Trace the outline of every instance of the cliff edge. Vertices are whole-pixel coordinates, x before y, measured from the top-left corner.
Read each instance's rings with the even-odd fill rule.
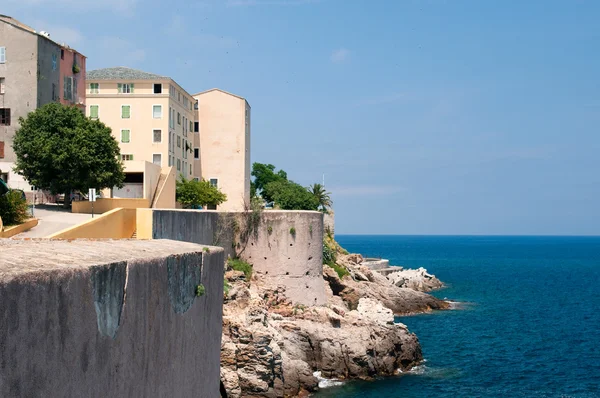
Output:
[[[343,254],[337,254],[336,266],[342,277],[329,265],[322,266],[328,303],[323,306],[306,306],[292,303],[287,297],[284,286],[272,286],[259,275],[254,275],[249,282],[241,271],[228,271],[226,275],[230,288],[224,304],[221,362],[221,379],[228,398],[249,397],[282,397],[305,396],[319,388],[319,377],[331,379],[369,379],[378,376],[395,375],[399,370],[406,371],[423,360],[419,339],[401,323],[394,323],[394,315],[404,315],[448,308],[448,304],[419,290],[428,290],[431,283],[441,288],[442,283],[433,276],[427,279],[430,283],[411,282],[412,278],[422,279],[422,273],[404,273],[405,283],[398,283],[398,278],[390,279],[362,265],[362,256]]]

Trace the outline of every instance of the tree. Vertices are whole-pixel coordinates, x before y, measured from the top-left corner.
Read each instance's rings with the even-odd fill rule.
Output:
[[[124,176],[118,143],[111,134],[111,129],[99,121],[88,119],[78,108],[54,103],[50,103],[28,114],[27,118],[19,118],[20,127],[13,140],[13,147],[17,157],[14,170],[20,174],[32,185],[51,192],[52,194],[65,193],[65,206],[69,205],[70,194],[72,190],[86,191],[90,188],[102,189],[123,186]]]
[[[309,190],[317,200],[320,208],[323,212],[327,213],[329,208],[331,208],[333,202],[330,197],[331,193],[326,191],[324,185],[316,183],[309,187]]]
[[[304,187],[292,181],[287,180],[285,181],[277,181],[271,182],[265,187],[265,191],[269,192],[272,196],[276,204],[283,210],[318,210],[319,206],[319,203],[316,197]]]
[[[176,186],[176,200],[187,208],[196,208],[202,206],[216,206],[221,204],[227,200],[227,196],[209,182],[205,180],[200,181],[192,180],[187,180],[181,175]]]
[[[255,194],[259,192],[266,202],[272,202],[274,199],[271,192],[267,189],[265,189],[269,183],[280,181],[288,181],[286,172],[282,170],[275,172],[275,165],[269,164],[253,163],[251,175],[255,178],[251,185],[251,189]]]

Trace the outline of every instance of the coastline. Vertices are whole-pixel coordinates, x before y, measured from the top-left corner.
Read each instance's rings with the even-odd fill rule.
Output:
[[[365,266],[361,255],[344,253],[339,247],[336,264],[348,273],[341,276],[328,264],[323,267],[327,304],[323,306],[302,306],[288,301],[283,286],[269,286],[258,272],[248,282],[241,272],[229,271],[225,274],[231,288],[224,304],[223,335],[221,362],[221,378],[228,398],[247,397],[307,396],[328,384],[356,379],[367,380],[408,372],[424,362],[419,339],[404,324],[395,322],[395,317],[421,314],[433,311],[450,309],[450,304],[424,292],[443,288],[443,283],[423,269],[413,270],[401,270],[385,276]]]

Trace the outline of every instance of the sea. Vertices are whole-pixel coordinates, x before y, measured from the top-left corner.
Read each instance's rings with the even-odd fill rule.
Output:
[[[418,336],[423,350],[425,362],[411,371],[398,376],[370,381],[353,381],[321,390],[315,397],[388,397],[392,398],[433,397],[447,398],[462,397],[600,397],[600,237],[468,236],[359,236],[339,235],[335,238],[350,252],[389,259],[391,264],[408,268],[424,267],[448,286],[432,293],[437,297],[460,303],[457,310],[396,318]]]

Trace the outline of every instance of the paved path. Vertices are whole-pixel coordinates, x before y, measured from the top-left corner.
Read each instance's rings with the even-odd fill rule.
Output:
[[[35,208],[35,216],[39,221],[38,225],[30,230],[15,236],[15,238],[42,238],[85,221],[91,219],[91,214],[75,214],[70,212],[70,210],[64,209],[60,206],[45,205]]]

